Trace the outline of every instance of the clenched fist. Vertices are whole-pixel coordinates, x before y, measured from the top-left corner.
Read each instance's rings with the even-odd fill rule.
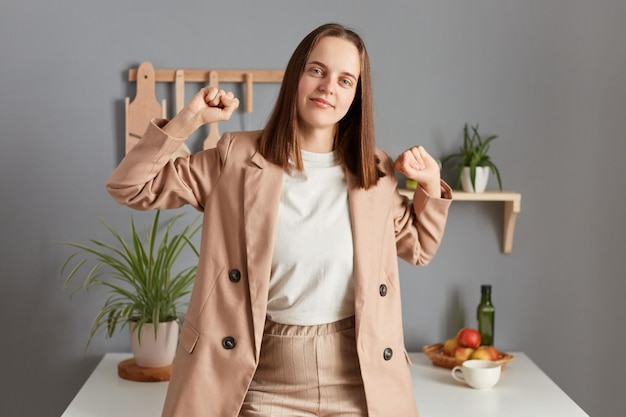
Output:
[[[214,87],[204,87],[194,95],[190,101],[163,129],[170,135],[174,137],[183,138],[187,137],[201,126],[206,124],[228,120],[239,105],[239,101],[232,92],[228,92]]]
[[[441,196],[440,175],[440,168],[438,162],[421,146],[414,146],[399,155],[394,164],[395,169],[410,179],[417,181],[419,185],[431,196],[439,198]]]

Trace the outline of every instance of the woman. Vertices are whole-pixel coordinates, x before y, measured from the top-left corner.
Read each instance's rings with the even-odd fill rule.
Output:
[[[240,103],[231,92],[209,88],[202,89],[172,121],[153,120],[140,143],[131,150],[111,176],[106,188],[118,202],[137,209],[172,208],[189,204],[204,212],[201,252],[197,277],[183,326],[162,416],[245,416],[362,416],[405,417],[418,416],[403,339],[397,256],[413,264],[426,265],[437,250],[444,231],[451,191],[440,178],[438,163],[419,145],[406,151],[395,161],[395,168],[419,183],[412,203],[397,194],[393,160],[375,148],[369,58],[361,38],[352,31],[334,23],[317,28],[303,39],[290,59],[273,113],[263,131],[224,134],[216,148],[173,160],[171,156],[200,125],[228,119]]]

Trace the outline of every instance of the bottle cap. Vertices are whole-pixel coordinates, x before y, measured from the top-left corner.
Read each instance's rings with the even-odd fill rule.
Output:
[[[481,285],[481,293],[491,293],[491,290],[492,286],[487,284],[483,285]]]

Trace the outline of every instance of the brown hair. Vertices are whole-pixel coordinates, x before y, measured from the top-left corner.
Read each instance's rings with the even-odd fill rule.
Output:
[[[292,161],[299,172],[303,170],[300,147],[297,140],[298,120],[296,101],[298,85],[310,53],[321,39],[328,36],[338,37],[352,42],[360,53],[361,69],[354,100],[346,115],[339,122],[333,147],[347,167],[357,178],[358,186],[367,189],[375,185],[380,177],[385,176],[377,167],[377,159],[375,155],[375,142],[373,120],[373,100],[372,95],[370,61],[364,43],[360,36],[353,31],[339,24],[330,23],[320,26],[307,35],[296,48],[287,65],[276,103],[260,139],[259,151],[266,159],[287,169]]]

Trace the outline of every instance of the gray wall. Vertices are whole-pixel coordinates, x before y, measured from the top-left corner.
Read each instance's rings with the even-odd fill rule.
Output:
[[[54,242],[107,237],[97,218],[102,217],[118,227],[126,227],[131,210],[113,203],[104,190],[105,181],[122,156],[125,96],[134,97],[134,86],[126,81],[127,70],[148,59],[158,68],[229,68],[282,69],[297,42],[312,28],[327,21],[339,21],[355,28],[366,38],[374,70],[376,121],[379,146],[394,155],[418,142],[440,157],[457,149],[464,123],[480,123],[482,133],[500,135],[491,148],[506,187],[523,194],[512,254],[501,254],[502,211],[500,203],[457,202],[452,206],[446,237],[430,267],[414,269],[401,262],[407,348],[414,350],[451,336],[460,325],[473,326],[480,283],[493,283],[497,317],[496,343],[501,349],[526,351],[589,415],[611,417],[624,414],[623,383],[626,337],[624,332],[626,284],[620,258],[626,245],[622,215],[626,210],[622,184],[626,146],[623,122],[626,111],[626,3],[622,0],[498,0],[346,1],[337,2],[239,1],[3,0],[0,9],[0,184],[2,189],[0,255],[0,416],[60,416],[105,352],[129,350],[126,333],[107,341],[102,334],[84,354],[89,325],[104,296],[101,292],[70,294],[62,289],[60,266],[71,250]],[[276,93],[276,86],[257,86],[253,127],[262,126]],[[242,129],[242,114],[238,114],[220,130]],[[171,97],[173,88],[159,87],[159,95]],[[148,222],[150,214],[134,214],[139,222]]]

